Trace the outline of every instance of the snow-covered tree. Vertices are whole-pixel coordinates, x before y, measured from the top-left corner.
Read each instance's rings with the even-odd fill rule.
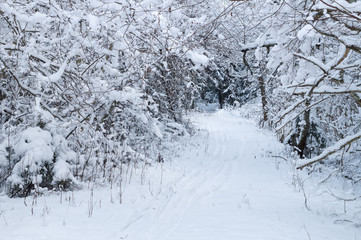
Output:
[[[255,53],[256,59],[260,49],[264,51],[268,43],[272,43],[269,54],[261,55],[267,64],[266,87],[272,91],[267,100],[270,125],[275,128],[283,142],[293,145],[301,157],[315,157],[311,160],[306,160],[300,164],[300,168],[312,163],[320,161],[332,154],[339,153],[335,158],[337,164],[343,164],[345,159],[355,159],[348,154],[357,152],[357,143],[360,138],[360,85],[359,81],[360,33],[360,3],[356,1],[334,1],[319,0],[315,1],[284,1],[270,3],[273,7],[266,8],[269,12],[266,20],[262,22],[261,35],[254,43],[256,48]],[[250,50],[253,43],[246,45]]]

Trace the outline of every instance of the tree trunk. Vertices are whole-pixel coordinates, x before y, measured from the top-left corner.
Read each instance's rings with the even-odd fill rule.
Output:
[[[304,114],[304,118],[303,119],[305,123],[304,122],[303,128],[301,132],[300,139],[298,146],[299,152],[300,157],[303,158],[305,157],[304,153],[307,145],[307,139],[309,134],[310,124],[310,110],[306,110]],[[306,108],[308,108],[310,104],[309,100],[307,100],[305,106],[306,104]]]
[[[263,114],[263,122],[265,122],[269,119],[268,118],[267,101],[266,96],[265,84],[263,75],[260,75],[258,78],[259,85],[261,93],[262,108]]]
[[[218,88],[218,97],[220,108],[221,109],[223,109],[224,100],[223,96],[223,92],[221,88]]]

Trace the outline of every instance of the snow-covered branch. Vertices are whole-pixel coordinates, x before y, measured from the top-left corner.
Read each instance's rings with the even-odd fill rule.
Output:
[[[307,57],[300,54],[294,53],[294,56],[298,57],[302,59],[315,65],[325,73],[326,73],[331,69],[319,60],[314,57],[310,56],[312,57]]]
[[[324,159],[333,154],[337,152],[348,145],[349,145],[358,140],[361,138],[361,132],[358,133],[353,135],[352,135],[340,140],[332,146],[328,148],[325,149],[320,155],[315,157],[311,159],[303,160],[299,160],[297,164],[297,169],[302,169],[307,166],[311,165]]]

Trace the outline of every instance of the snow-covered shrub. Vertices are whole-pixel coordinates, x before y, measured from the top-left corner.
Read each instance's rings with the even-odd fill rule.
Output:
[[[65,141],[65,139],[58,135],[53,136],[50,132],[37,127],[29,127],[21,133],[13,147],[14,153],[10,160],[15,164],[12,170],[11,176],[7,179],[9,186],[8,192],[11,197],[23,197],[29,195],[33,190],[38,191],[43,188],[51,189],[56,188],[69,189],[73,180],[74,180],[69,162],[74,161],[75,154],[68,147]]]

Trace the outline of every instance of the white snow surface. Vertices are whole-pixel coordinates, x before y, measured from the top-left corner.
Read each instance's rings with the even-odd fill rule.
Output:
[[[274,135],[258,128],[253,121],[241,118],[238,113],[226,111],[219,111],[212,114],[195,114],[190,118],[200,129],[197,134],[187,139],[184,143],[173,149],[173,154],[164,155],[165,163],[140,166],[130,166],[123,176],[123,202],[119,205],[119,186],[95,188],[92,196],[90,190],[84,190],[25,199],[10,199],[4,196],[0,196],[0,230],[2,239],[11,240],[19,239],[24,240],[83,240],[113,240],[117,239],[140,240],[214,240],[225,239],[266,240],[349,239],[361,239],[361,230],[348,222],[335,224],[340,217],[338,204],[331,203],[317,196],[313,196],[311,212],[305,208],[303,194],[292,185],[293,167],[288,163],[279,164],[279,159],[271,156],[280,154],[284,147],[278,143]]]

